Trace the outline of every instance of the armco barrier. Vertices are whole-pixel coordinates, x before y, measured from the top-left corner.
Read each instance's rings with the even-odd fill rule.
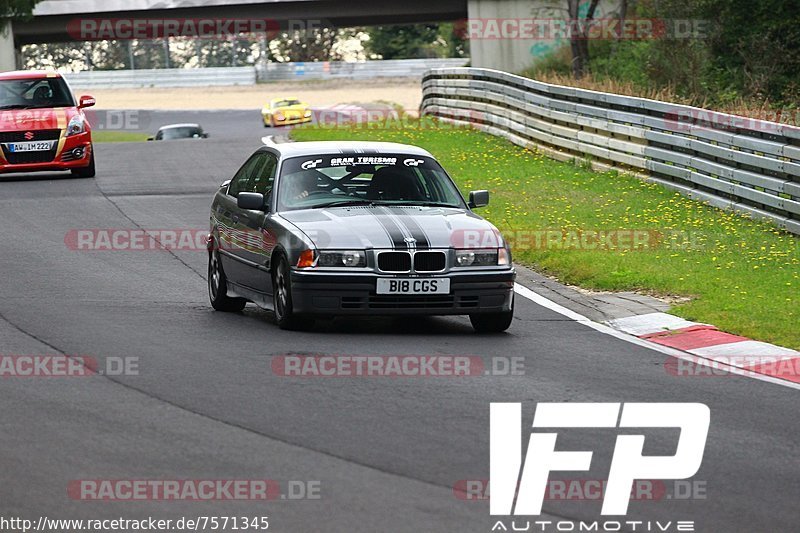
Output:
[[[426,59],[380,60],[357,62],[328,62],[268,63],[257,67],[259,81],[271,81],[336,78],[361,79],[380,77],[413,77],[420,78],[431,68],[444,68],[461,67],[470,62],[468,58],[453,58],[437,59]]]
[[[549,84],[499,71],[474,68],[439,68],[428,71],[423,79],[422,112],[452,122],[471,125],[486,132],[506,138],[518,145],[542,149],[558,159],[588,159],[601,165],[631,171],[694,198],[724,209],[731,209],[769,220],[790,232],[800,234],[800,127],[717,113],[677,104]]]
[[[252,67],[233,67],[227,68],[167,69],[116,70],[112,71],[86,71],[63,74],[73,87],[82,89],[103,88],[187,87],[194,87],[246,85],[254,85],[256,81],[256,70]]]
[[[459,67],[465,65],[470,59],[431,59],[383,60],[356,62],[269,63],[259,66],[215,68],[149,69],[105,71],[86,71],[64,74],[71,85],[78,89],[174,87],[253,85],[258,82],[343,78],[352,79],[363,79],[381,77],[412,77],[421,78],[430,68],[449,67]]]

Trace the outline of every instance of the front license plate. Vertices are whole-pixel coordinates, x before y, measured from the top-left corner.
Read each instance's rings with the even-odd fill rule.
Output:
[[[55,142],[56,141],[35,141],[29,142],[12,143],[8,145],[11,152],[23,152],[46,151],[51,150]]]
[[[412,279],[408,278],[379,278],[377,281],[377,294],[382,295],[407,295],[450,294],[450,279],[446,278],[416,278]]]

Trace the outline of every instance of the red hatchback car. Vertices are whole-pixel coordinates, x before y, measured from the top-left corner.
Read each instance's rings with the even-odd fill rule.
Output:
[[[95,162],[90,125],[82,109],[95,105],[95,100],[90,96],[83,96],[77,102],[67,82],[56,72],[19,71],[0,73],[0,174],[10,172],[71,171],[75,177],[95,177]]]

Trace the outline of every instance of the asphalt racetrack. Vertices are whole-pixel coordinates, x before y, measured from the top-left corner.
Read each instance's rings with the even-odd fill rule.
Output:
[[[319,322],[311,332],[286,332],[275,327],[271,314],[250,305],[243,314],[215,313],[208,303],[206,281],[207,255],[202,251],[77,251],[64,244],[67,233],[79,229],[207,229],[212,194],[222,181],[229,179],[266,133],[255,112],[164,112],[152,117],[151,131],[166,122],[201,122],[212,136],[209,140],[97,145],[97,179],[71,179],[68,175],[0,176],[0,205],[3,227],[0,243],[0,354],[63,354],[96,358],[101,369],[107,360],[138,360],[138,372],[111,376],[0,379],[0,473],[0,515],[33,518],[172,518],[206,516],[269,516],[270,530],[300,532],[446,532],[489,532],[494,524],[486,499],[464,500],[453,485],[489,478],[489,405],[493,402],[523,402],[523,436],[528,434],[536,402],[702,402],[711,408],[711,423],[703,464],[693,479],[705,488],[684,499],[675,494],[670,481],[663,497],[632,501],[626,520],[659,521],[695,520],[697,532],[797,532],[800,475],[797,390],[743,377],[677,377],[664,370],[664,354],[600,333],[518,296],[515,322],[506,335],[475,335],[467,318],[341,319]],[[276,376],[273,359],[288,354],[383,355],[462,355],[482,357],[488,368],[495,357],[523,359],[523,375],[397,378],[375,377],[324,378]],[[268,501],[84,501],[68,490],[78,480],[277,480],[284,496]],[[558,449],[595,451],[590,472],[554,473],[553,478],[606,479],[617,430],[566,431],[559,436]],[[545,519],[600,519],[601,500],[545,501]],[[672,455],[678,438],[676,429],[646,430],[646,454]]]

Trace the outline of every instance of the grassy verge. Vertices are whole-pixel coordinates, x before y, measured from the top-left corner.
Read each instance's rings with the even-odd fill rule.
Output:
[[[656,295],[685,297],[671,311],[688,319],[715,324],[724,330],[800,350],[800,239],[776,230],[774,226],[713,208],[685,198],[662,187],[612,172],[598,173],[567,163],[560,163],[497,138],[471,130],[422,128],[407,123],[403,128],[364,128],[356,130],[309,127],[293,131],[295,140],[379,140],[408,143],[425,147],[438,158],[464,193],[485,187],[493,193],[492,205],[478,212],[498,226],[514,245],[515,261],[552,275],[567,283],[597,290],[634,290]],[[650,238],[648,246],[602,246],[590,249],[569,238],[591,230],[609,231],[648,230]],[[548,242],[541,232],[565,237]]]
[[[93,131],[92,134],[93,141],[97,143],[122,142],[142,142],[146,141],[149,135],[145,133],[124,132],[118,131]]]

